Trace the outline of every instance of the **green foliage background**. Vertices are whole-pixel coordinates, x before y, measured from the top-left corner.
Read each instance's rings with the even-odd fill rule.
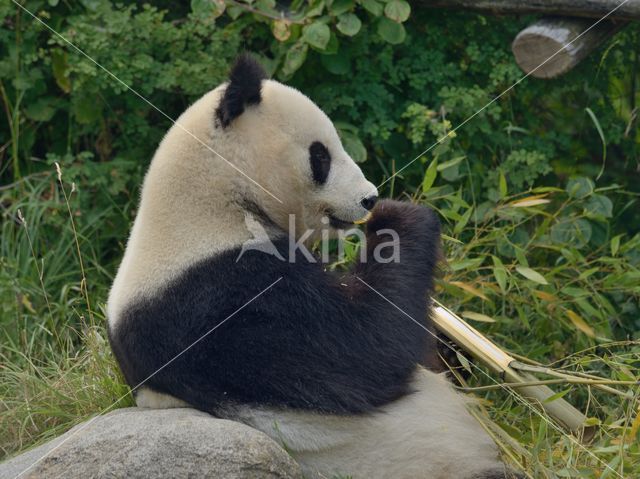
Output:
[[[103,0],[61,1],[21,1],[26,8],[94,59],[95,64],[9,1],[0,4],[0,87],[4,112],[0,117],[0,203],[2,207],[2,242],[0,258],[1,372],[2,451],[8,453],[66,428],[90,414],[102,410],[126,392],[104,342],[104,303],[134,215],[142,177],[156,146],[171,123],[195,98],[224,81],[230,63],[241,50],[254,51],[274,77],[307,93],[335,122],[347,150],[386,196],[404,197],[438,209],[445,225],[445,248],[448,264],[439,283],[439,298],[511,351],[567,369],[594,372],[619,381],[637,381],[640,331],[640,180],[640,132],[638,128],[640,27],[632,24],[566,76],[549,81],[522,78],[510,51],[511,40],[533,17],[491,17],[465,12],[412,7],[403,0],[321,0],[288,2],[290,14],[283,17],[273,1],[132,2]],[[492,418],[534,453],[522,462],[535,477],[597,477],[608,470],[513,400],[490,392]],[[633,428],[635,403],[569,385],[566,396],[606,428],[598,457],[626,475],[639,453],[637,441],[616,449]],[[61,166],[60,182],[53,164]]]

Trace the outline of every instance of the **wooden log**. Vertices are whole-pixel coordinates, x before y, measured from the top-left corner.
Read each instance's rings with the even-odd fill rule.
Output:
[[[421,4],[428,7],[437,7],[475,10],[497,14],[516,14],[539,13],[547,15],[600,18],[612,12],[608,19],[640,20],[640,0],[628,0],[623,4],[623,0],[420,0]]]
[[[547,17],[539,20],[523,30],[517,35],[512,44],[512,49],[516,62],[525,73],[537,78],[553,78],[563,74],[570,70],[603,42],[620,29],[627,22],[619,22],[603,21],[592,27],[594,22],[590,19]]]

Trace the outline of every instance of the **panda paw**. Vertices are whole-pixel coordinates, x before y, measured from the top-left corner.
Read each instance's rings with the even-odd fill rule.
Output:
[[[382,229],[391,229],[396,231],[400,236],[416,231],[426,230],[430,232],[436,231],[439,232],[439,221],[436,215],[430,208],[412,203],[393,200],[380,200],[372,211],[372,217],[367,224],[367,232],[376,232]]]

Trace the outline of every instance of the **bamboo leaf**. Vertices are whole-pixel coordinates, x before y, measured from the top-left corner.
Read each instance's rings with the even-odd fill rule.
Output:
[[[587,324],[582,317],[581,318],[578,314],[571,310],[566,310],[567,315],[575,327],[591,338],[595,338],[595,333],[592,327]]]
[[[434,159],[429,166],[426,171],[422,186],[423,192],[427,192],[431,187],[436,179],[437,173],[437,159]]]
[[[522,266],[517,266],[516,271],[526,278],[537,283],[547,285],[548,281],[544,277],[544,276],[539,273],[531,268]]]
[[[535,195],[519,199],[511,202],[506,206],[515,207],[530,207],[550,203],[550,200],[545,198],[546,195]]]
[[[542,291],[536,290],[533,294],[544,301],[551,303],[556,303],[560,301],[558,297],[552,294]]]
[[[550,403],[556,400],[561,398],[571,391],[572,388],[569,388],[554,394],[543,401],[543,403]]]
[[[640,429],[640,410],[636,411],[636,416],[628,432],[628,433],[627,437],[629,441],[634,441],[636,438],[637,434]]]
[[[462,215],[461,219],[455,224],[453,232],[458,235],[464,228],[467,224],[469,220],[474,209],[475,208],[471,207],[467,209],[467,211]]]
[[[610,245],[611,251],[612,256],[616,256],[617,253],[619,249],[621,237],[624,235],[617,235],[611,239]]]
[[[503,293],[506,291],[507,281],[507,274],[506,269],[503,264],[501,260],[495,256],[491,256],[494,264],[493,273],[500,288]]]
[[[471,311],[464,311],[460,314],[465,318],[470,319],[476,321],[490,323],[494,323],[497,321],[496,320],[489,316],[479,313]]]
[[[607,152],[606,139],[604,133],[598,120],[596,116],[592,110],[588,107],[584,109],[590,117],[594,124],[600,137],[602,144],[602,165],[600,170],[596,178],[596,180],[600,178],[604,171],[606,164],[606,158]]]
[[[465,156],[459,156],[450,160],[446,161],[438,165],[437,169],[440,173],[441,172],[446,169],[456,165],[466,158]]]
[[[463,354],[458,351],[456,351],[456,356],[458,360],[463,367],[469,374],[473,374],[473,372],[470,365],[468,360]]]
[[[500,196],[501,198],[505,198],[507,196],[508,190],[506,178],[504,174],[504,172],[500,171],[499,182],[499,188]]]
[[[488,297],[479,290],[473,286],[467,283],[460,281],[452,281],[448,283],[453,285],[473,295],[481,298],[488,301]]]

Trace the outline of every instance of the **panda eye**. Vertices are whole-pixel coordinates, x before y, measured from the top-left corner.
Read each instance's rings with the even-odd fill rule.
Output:
[[[315,141],[309,146],[310,162],[313,179],[316,184],[321,185],[326,182],[329,172],[331,164],[331,156],[325,145],[318,141]]]

